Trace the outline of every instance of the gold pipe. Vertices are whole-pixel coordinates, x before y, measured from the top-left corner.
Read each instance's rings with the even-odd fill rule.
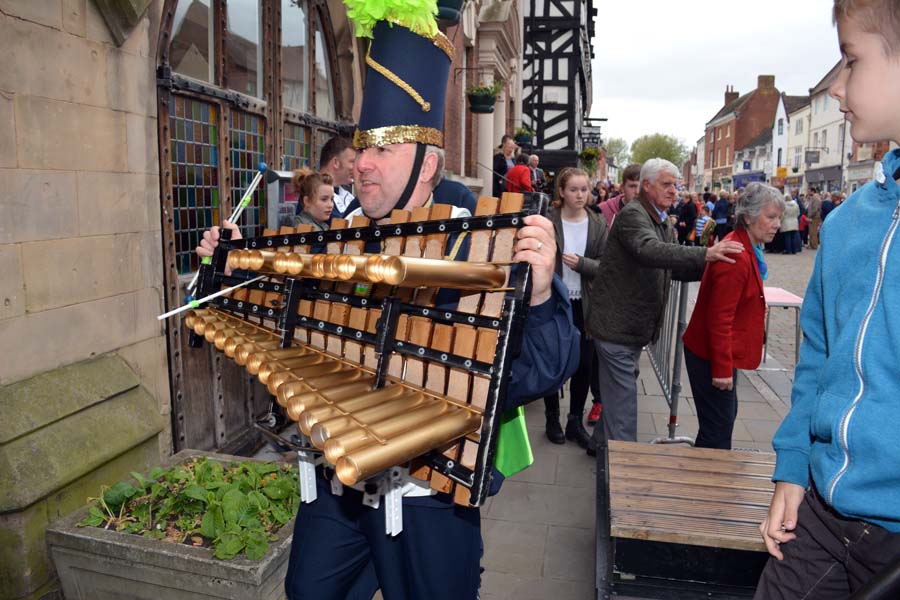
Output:
[[[275,360],[271,360],[263,364],[260,368],[257,377],[262,384],[266,385],[270,377],[275,373],[282,371],[293,371],[294,369],[320,363],[323,361],[322,356],[318,354],[308,353],[303,355],[285,359]]]
[[[227,262],[228,266],[232,269],[236,269],[240,268],[240,262],[244,252],[244,250],[233,250],[228,253]]]
[[[225,343],[223,349],[226,356],[230,358],[234,358],[238,347],[248,342],[265,341],[263,340],[271,339],[272,335],[262,332],[257,334],[247,335],[239,335],[229,338]]]
[[[337,385],[324,385],[320,382],[333,376],[328,375],[309,381],[310,386],[315,387],[317,391],[313,392],[307,391],[289,397],[286,409],[288,417],[293,421],[298,421],[308,412],[325,408],[331,409],[330,405],[324,404],[323,395],[328,401],[335,402],[350,398],[356,399],[360,395],[371,391],[375,378],[370,376],[354,382]],[[304,401],[300,396],[310,396],[311,398]],[[284,384],[281,389],[295,384],[294,383]]]
[[[296,397],[292,403],[295,407],[294,413],[303,415],[297,421],[301,431],[308,435],[318,423],[357,412],[397,398],[407,393],[408,389],[399,385],[391,385],[373,390],[370,385],[368,389],[362,391],[355,395],[350,395],[343,393],[334,393],[330,390],[320,396],[314,396],[312,400],[303,403],[301,398]]]
[[[216,331],[211,341],[213,342],[217,350],[224,351],[224,347],[227,341],[237,335],[244,335],[252,333],[253,329],[248,326],[241,324],[235,325],[231,323],[228,327],[220,329]],[[207,331],[205,335],[207,340],[209,340],[209,331]]]
[[[195,320],[192,328],[198,336],[203,336],[208,325],[209,326],[222,321],[222,319],[217,315],[212,315],[212,316],[199,319]]]
[[[393,437],[414,427],[420,427],[427,428],[433,419],[438,419],[451,408],[446,402],[438,401],[433,401],[411,411],[369,426],[367,431],[361,428],[351,430],[341,435],[332,437],[325,442],[324,447],[326,459],[333,465],[343,456],[374,443],[378,443],[378,438],[389,440]]]
[[[226,317],[214,316],[214,318],[196,321],[194,326],[194,330],[197,335],[202,336],[208,341],[212,342],[216,332],[229,326],[233,326],[241,322],[237,319]]]
[[[340,481],[346,485],[353,485],[359,481],[395,465],[402,464],[429,451],[442,447],[476,430],[481,422],[479,417],[464,409],[447,410],[445,415],[435,420],[426,427],[415,427],[400,435],[393,438],[386,444],[374,444],[341,457],[336,464],[336,473]]]
[[[280,348],[276,350],[255,352],[248,357],[246,368],[251,375],[257,375],[260,369],[267,361],[284,359],[307,355],[311,352],[305,347],[294,346],[289,348]]]
[[[217,350],[224,351],[224,345],[228,340],[236,335],[239,335],[248,331],[248,329],[239,325],[237,326],[233,326],[229,328],[221,329],[217,331],[214,337],[213,342]]]
[[[196,309],[188,311],[184,320],[186,327],[193,329],[194,325],[197,320],[218,318],[207,309]]]
[[[293,380],[305,383],[305,379],[309,378],[337,372],[349,367],[338,361],[328,359],[322,355],[322,360],[308,366],[300,367],[290,370],[280,370],[270,376],[266,386],[272,395],[278,397],[277,389],[283,384]]]
[[[294,411],[299,414],[311,407],[327,404],[323,396],[329,400],[338,400],[351,397],[356,393],[364,394],[372,391],[371,386],[366,389],[358,390],[358,383],[345,384],[326,389],[316,385],[320,389],[312,390],[307,382],[290,381],[278,387],[278,403],[284,406],[295,405]],[[397,388],[401,386],[391,386],[380,389],[391,389]]]
[[[234,360],[238,365],[245,366],[250,354],[260,350],[277,349],[280,344],[280,340],[270,338],[270,341],[262,341],[258,342],[254,341],[248,341],[236,347],[234,354]]]
[[[214,343],[219,334],[229,331],[236,332],[236,328],[239,324],[231,320],[227,320],[225,321],[220,321],[211,326],[209,325],[205,328],[204,335],[205,340],[210,343]]]
[[[385,283],[407,287],[419,287],[423,286],[486,290],[502,287],[506,280],[506,272],[502,267],[489,263],[477,263],[432,259],[392,256],[384,259],[380,267]]]
[[[297,275],[310,270],[311,266],[312,255],[293,253],[277,253],[273,261],[273,268],[278,273],[287,273],[290,275]]]
[[[256,271],[274,271],[274,260],[277,253],[273,251],[265,250],[254,250],[245,250],[239,261],[240,267],[242,269]]]
[[[341,415],[315,424],[307,435],[311,435],[311,440],[316,447],[321,448],[328,439],[360,426],[360,423],[374,423],[409,410],[422,404],[425,399],[424,395],[413,390],[406,390],[404,394],[396,398],[356,412],[351,416]]]

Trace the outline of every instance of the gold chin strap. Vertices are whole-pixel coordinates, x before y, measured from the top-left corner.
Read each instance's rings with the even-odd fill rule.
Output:
[[[371,58],[369,48],[366,55],[366,64],[373,68],[377,72],[386,78],[405,92],[417,103],[421,106],[423,112],[429,112],[431,109],[431,104],[427,101],[407,83],[390,70]]]

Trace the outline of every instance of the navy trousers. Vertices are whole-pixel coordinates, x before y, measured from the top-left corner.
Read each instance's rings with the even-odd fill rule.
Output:
[[[731,449],[734,424],[737,412],[737,370],[732,371],[733,390],[722,390],[712,386],[712,371],[709,361],[698,356],[684,346],[684,356],[698,419],[699,428],[694,447],[726,449]]]
[[[362,493],[345,487],[343,496],[333,496],[328,481],[318,476],[318,498],[314,503],[302,504],[296,520],[285,588],[289,600],[370,600],[379,587],[385,600],[475,600],[479,586],[481,545],[479,509],[459,506],[432,497],[407,499],[403,504],[403,531],[394,538],[385,534],[384,499],[377,510],[362,504]]]

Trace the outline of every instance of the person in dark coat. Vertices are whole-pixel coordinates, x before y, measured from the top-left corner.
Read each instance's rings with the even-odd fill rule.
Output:
[[[666,159],[654,158],[645,162],[640,171],[640,198],[628,204],[618,213],[609,234],[597,277],[591,287],[590,306],[604,309],[591,311],[586,324],[588,333],[595,341],[599,357],[600,390],[603,403],[602,421],[605,434],[611,440],[637,441],[637,378],[639,374],[639,358],[643,347],[657,338],[663,312],[667,302],[671,278],[699,280],[708,261],[734,261],[727,255],[744,251],[743,245],[733,241],[723,241],[709,248],[678,246],[667,212],[677,197],[678,168]],[[601,435],[599,426],[595,429],[589,453],[594,452]]]
[[[514,158],[516,146],[513,137],[509,135],[504,135],[501,140],[500,146],[497,153],[493,156],[493,167],[492,196],[500,198],[503,192],[507,191],[506,186],[506,177],[507,173],[514,165]]]

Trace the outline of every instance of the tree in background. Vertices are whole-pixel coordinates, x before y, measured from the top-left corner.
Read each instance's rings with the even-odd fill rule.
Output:
[[[680,167],[688,157],[688,151],[683,142],[673,136],[657,133],[638,137],[631,145],[631,162],[642,163],[651,158],[657,157],[665,159]]]
[[[630,155],[628,142],[621,138],[609,138],[605,144],[605,147],[607,151],[607,156],[612,159],[613,163],[618,167],[622,169],[630,163]]]

